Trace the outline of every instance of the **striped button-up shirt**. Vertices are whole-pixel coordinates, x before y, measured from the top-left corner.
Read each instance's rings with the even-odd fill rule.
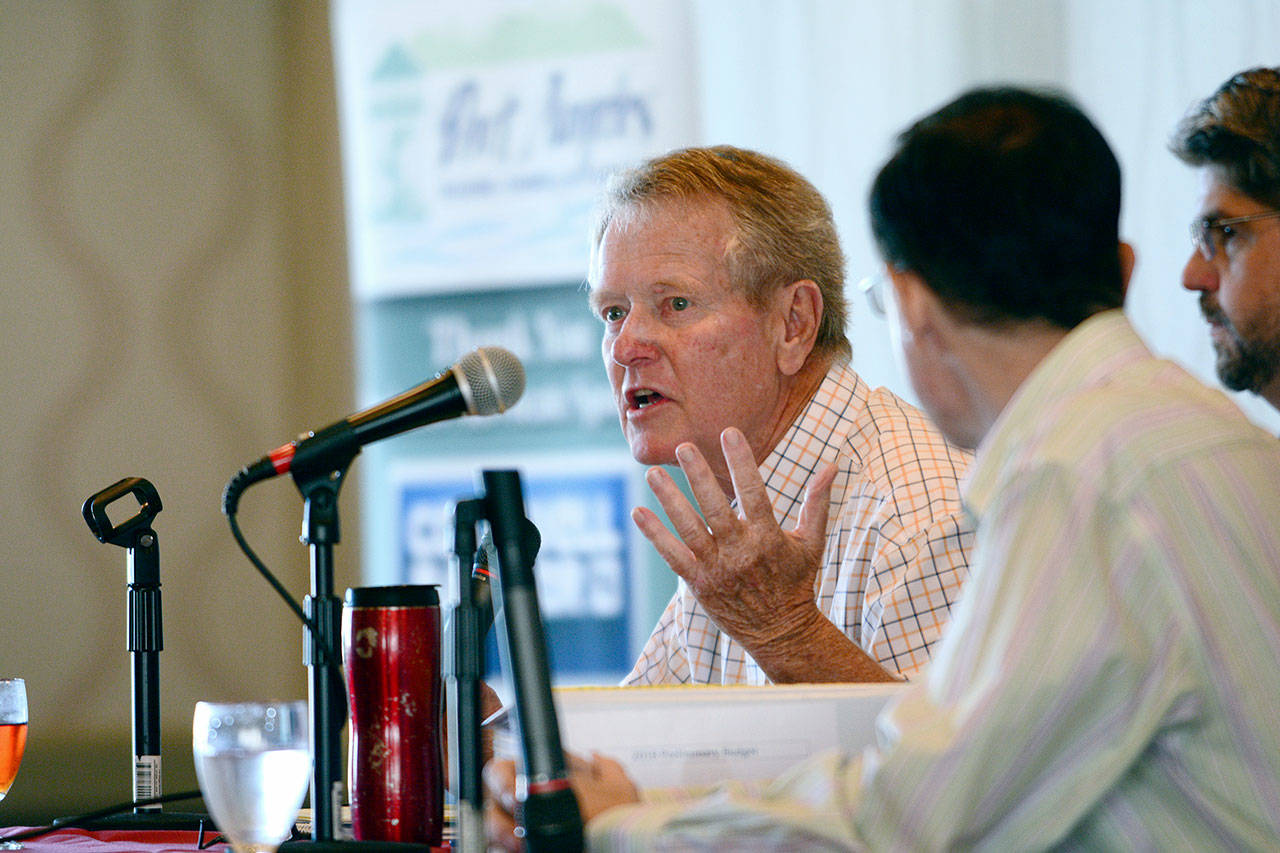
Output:
[[[1149,353],[1120,311],[1092,317],[1069,335],[1024,382],[981,445],[965,496],[979,523],[971,579],[929,667],[880,716],[878,745],[861,756],[824,755],[765,788],[726,790],[714,797],[611,810],[592,824],[594,847],[630,849],[657,842],[678,850],[695,841],[741,849],[1072,849],[1183,850],[1280,849],[1280,445],[1245,419],[1229,399]]]
[[[889,671],[908,677],[926,662],[965,580],[972,533],[961,506],[959,482],[971,456],[947,443],[921,413],[885,389],[872,390],[846,364],[832,366],[816,394],[760,469],[779,523],[787,530],[796,525],[808,480],[827,462],[839,466],[832,490],[825,551],[815,582],[818,607],[835,625]],[[733,638],[719,630],[682,581],[624,684],[763,684],[768,677]]]

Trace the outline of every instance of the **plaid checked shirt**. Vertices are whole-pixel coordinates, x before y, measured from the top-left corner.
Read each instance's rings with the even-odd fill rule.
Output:
[[[789,530],[796,524],[807,481],[824,463],[835,461],[839,469],[833,485],[823,562],[815,581],[819,609],[845,634],[890,671],[908,678],[927,661],[967,575],[972,532],[960,503],[959,482],[972,457],[947,443],[923,414],[884,388],[871,390],[847,364],[833,365],[815,396],[760,468],[780,525]],[[718,629],[682,580],[623,685],[687,683],[718,684],[763,684],[770,680],[735,640]]]

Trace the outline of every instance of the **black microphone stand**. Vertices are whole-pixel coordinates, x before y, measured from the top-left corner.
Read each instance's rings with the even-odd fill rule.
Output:
[[[334,594],[334,570],[333,547],[340,539],[337,495],[350,460],[328,474],[294,475],[304,501],[304,510],[301,540],[309,546],[311,593],[304,598],[303,610],[310,621],[307,628],[308,641],[304,647],[304,663],[308,668],[308,692],[311,716],[310,725],[313,766],[310,795],[313,812],[312,840],[329,841],[337,838],[344,792],[344,760],[341,748],[341,735],[346,713],[345,686],[340,677],[340,660],[335,659],[341,636],[342,601]]]
[[[134,803],[161,795],[161,776],[159,654],[163,647],[158,539],[151,522],[163,507],[156,488],[147,480],[137,477],[124,479],[86,499],[81,512],[98,541],[127,548],[127,596],[128,650],[131,655],[134,766],[133,799]],[[131,494],[139,504],[137,514],[118,525],[113,525],[106,511],[107,506]],[[134,814],[145,810],[135,806]]]
[[[472,580],[472,570],[477,547],[476,525],[483,517],[483,501],[476,499],[457,502],[454,516],[454,549],[457,560],[458,596],[449,620],[449,635],[446,639],[445,671],[448,709],[450,720],[450,785],[457,799],[455,810],[456,848],[464,853],[484,853],[486,842],[483,821],[483,804],[481,720],[481,697],[480,686],[484,671],[484,622],[482,608],[476,600]]]
[[[163,507],[158,491],[147,479],[130,476],[86,498],[81,512],[92,533],[101,542],[125,548],[127,575],[127,647],[131,657],[131,691],[133,767],[132,792],[133,807],[130,813],[105,815],[78,820],[76,826],[109,826],[114,828],[191,829],[208,816],[196,813],[163,813],[159,804],[138,805],[162,797],[162,775],[159,655],[163,648],[161,594],[158,537],[151,523]],[[128,496],[137,503],[136,514],[114,525],[107,508]]]
[[[304,662],[307,666],[313,764],[310,794],[312,809],[311,840],[285,841],[280,850],[335,851],[426,851],[427,846],[397,842],[343,840],[338,837],[345,786],[341,736],[347,713],[346,690],[341,667],[340,649],[342,602],[334,593],[334,569],[333,546],[340,541],[338,495],[349,468],[362,447],[349,422],[342,421],[312,435],[309,441],[300,444],[289,471],[304,501],[301,541],[309,546],[311,591],[302,606],[307,620]]]
[[[309,546],[311,592],[303,601],[307,639],[304,648],[304,662],[308,669],[310,732],[313,763],[310,796],[312,811],[312,840],[319,843],[338,839],[344,789],[344,765],[340,738],[346,715],[346,702],[339,648],[341,633],[342,602],[334,593],[334,570],[333,547],[340,539],[338,493],[351,464],[361,448],[349,424],[343,421],[312,435],[309,440],[300,444],[289,471],[304,501],[301,541]]]

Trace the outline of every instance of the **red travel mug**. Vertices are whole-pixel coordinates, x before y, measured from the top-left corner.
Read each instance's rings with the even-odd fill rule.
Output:
[[[444,781],[441,744],[441,715],[442,697],[440,663],[441,638],[439,596],[435,585],[348,588],[341,627],[351,727],[350,750],[351,804],[354,836],[358,840],[408,842],[439,846],[442,840]]]

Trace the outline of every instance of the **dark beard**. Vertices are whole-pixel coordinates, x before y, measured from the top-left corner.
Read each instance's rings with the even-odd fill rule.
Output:
[[[1228,334],[1230,340],[1223,342],[1215,338],[1213,344],[1216,355],[1216,372],[1223,385],[1234,391],[1258,392],[1274,380],[1280,367],[1280,342],[1274,341],[1252,342],[1245,340],[1217,305],[1209,305],[1203,297],[1200,308],[1206,320],[1218,326]]]

